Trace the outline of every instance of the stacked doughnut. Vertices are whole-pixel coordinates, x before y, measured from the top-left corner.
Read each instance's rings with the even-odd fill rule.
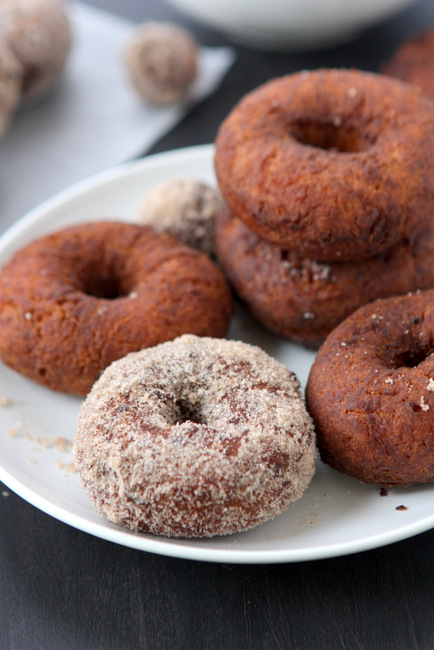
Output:
[[[418,86],[426,96],[434,100],[434,26],[422,32],[417,34],[406,40],[398,49],[389,60],[384,63],[381,69],[382,73],[395,77]]]
[[[71,45],[71,28],[64,0],[1,0],[0,7],[0,136],[4,133],[15,111],[21,104],[36,100],[43,96],[55,85],[65,68]]]
[[[226,204],[216,222],[216,249],[221,266],[237,292],[258,320],[274,331],[311,347],[318,347],[332,329],[358,307],[379,297],[385,297],[434,286],[434,155],[434,107],[418,88],[389,77],[353,70],[322,70],[298,73],[270,81],[243,98],[221,125],[216,141],[215,165],[218,182]]]

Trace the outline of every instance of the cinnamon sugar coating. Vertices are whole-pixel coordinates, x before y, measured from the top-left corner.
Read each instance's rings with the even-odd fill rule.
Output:
[[[314,420],[322,460],[337,470],[366,482],[388,487],[434,482],[434,289],[392,298],[382,299],[360,308],[333,331],[320,349],[310,372],[306,394],[308,409]]]
[[[8,46],[0,41],[0,137],[3,135],[9,125],[13,114],[19,102],[20,96],[22,72],[22,67]]]
[[[223,336],[226,332],[231,312],[231,297],[225,278],[208,257],[181,244],[170,236],[156,234],[150,229],[127,223],[106,221],[82,224],[66,228],[35,240],[17,252],[0,272],[0,357],[11,368],[36,381],[57,391],[85,395],[106,366],[129,352],[166,341],[188,332],[200,335]]]
[[[335,327],[359,307],[378,298],[402,294],[419,289],[434,288],[434,221],[416,238],[400,242],[384,253],[358,262],[321,262],[300,256],[276,244],[261,239],[225,207],[218,216],[216,223],[216,245],[219,264],[238,294],[248,306],[255,317],[272,331],[310,347],[318,347]]]
[[[297,73],[270,81],[244,97],[221,125],[216,141],[215,167],[222,194],[235,214],[262,237],[286,247],[301,256],[322,261],[354,261],[382,253],[400,240],[421,231],[432,216],[434,205],[434,107],[417,88],[392,78],[354,70],[318,70]]]
[[[127,44],[125,57],[128,74],[133,85],[143,99],[157,105],[165,106],[177,103],[186,99],[191,86],[197,75],[198,63],[197,45],[194,39],[188,31],[174,24],[162,22],[147,22],[139,26],[130,37]]]
[[[66,2],[62,0],[0,0],[0,39],[8,45],[22,66],[21,95],[22,102],[38,99],[45,94],[56,84],[64,70],[70,50],[72,37]]]
[[[418,86],[427,97],[434,100],[434,28],[430,28],[422,33],[416,35],[406,41],[397,51],[390,60],[383,65],[381,70],[383,74],[389,75]]]
[[[280,513],[301,496],[314,475],[316,452],[314,429],[300,394],[299,381],[285,367],[258,348],[241,342],[185,335],[172,341],[127,356],[108,367],[81,406],[73,452],[80,482],[98,511],[111,521],[135,530],[176,537],[207,537],[230,534],[257,526]]]
[[[222,206],[221,198],[218,192],[212,187],[198,180],[178,177],[174,177],[165,181],[154,188],[147,194],[140,208],[137,220],[140,224],[150,226],[157,232],[166,232],[175,237],[185,244],[197,249],[209,255],[214,254],[214,237],[215,219]]]

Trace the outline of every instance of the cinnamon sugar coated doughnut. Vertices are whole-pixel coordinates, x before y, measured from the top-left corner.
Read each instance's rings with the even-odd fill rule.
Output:
[[[200,335],[225,336],[231,312],[231,296],[223,275],[207,256],[183,245],[170,236],[154,233],[151,229],[123,222],[106,221],[82,224],[66,228],[35,240],[18,251],[0,272],[0,358],[10,367],[35,381],[58,391],[82,395],[86,394],[106,366],[129,352],[166,341],[188,332]]]
[[[384,253],[356,263],[346,262],[321,262],[300,256],[284,247],[262,239],[226,208],[218,216],[216,223],[216,247],[219,264],[229,281],[257,319],[272,331],[310,347],[318,347],[325,339],[332,329],[359,307],[378,298],[402,294],[419,289],[428,289],[434,287],[434,222],[427,227],[425,231],[413,239],[400,242]]]
[[[45,94],[56,84],[64,70],[70,52],[72,37],[66,2],[62,0],[0,0],[0,39],[8,45],[22,66],[21,95],[21,101],[35,100]]]
[[[207,537],[230,534],[257,526],[285,510],[289,504],[300,497],[314,475],[316,453],[314,429],[301,397],[298,380],[285,367],[258,348],[242,342],[185,335],[175,340],[129,355],[107,368],[82,405],[73,452],[80,483],[99,512],[111,521],[134,530],[176,537]]]
[[[262,238],[278,243],[301,256],[323,261],[354,261],[376,255],[423,228],[432,217],[434,205],[434,107],[417,88],[392,78],[360,71],[343,69],[307,71],[272,80],[244,97],[221,125],[216,141],[215,165],[220,189],[231,210]]]
[[[216,216],[222,207],[222,201],[218,192],[206,183],[193,179],[175,177],[167,180],[148,192],[140,208],[137,220],[140,224],[149,226],[158,232],[166,232],[177,238],[185,244],[198,249],[210,256],[214,251],[214,229]]]
[[[434,482],[434,289],[374,302],[359,309],[334,330],[320,349],[311,370],[306,391],[307,405],[315,424],[321,458],[333,468],[366,482],[388,487]]]
[[[21,85],[22,68],[17,59],[6,45],[0,42],[0,137],[3,135],[10,123],[12,116],[19,102]]]
[[[128,74],[133,85],[143,99],[157,105],[165,106],[177,103],[185,100],[192,84],[196,77],[198,68],[198,55],[196,42],[189,32],[182,28],[170,23],[158,22],[147,22],[138,27],[131,36],[127,44],[125,57]]]
[[[434,27],[431,28],[408,39],[389,60],[382,67],[382,73],[395,77],[419,87],[425,95],[434,100]]]

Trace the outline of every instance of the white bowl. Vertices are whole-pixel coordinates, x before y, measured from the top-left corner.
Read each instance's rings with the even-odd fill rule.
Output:
[[[257,49],[280,50],[314,49],[335,45],[352,39],[362,30],[390,16],[415,0],[247,0],[165,0],[170,4],[198,21],[223,33],[232,40]]]

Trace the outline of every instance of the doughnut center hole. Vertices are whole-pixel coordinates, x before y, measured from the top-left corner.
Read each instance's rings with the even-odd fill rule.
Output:
[[[412,350],[406,350],[398,353],[393,356],[392,363],[393,367],[397,369],[402,367],[413,368],[417,367],[421,363],[432,353],[434,352],[434,350],[416,349]]]
[[[116,268],[111,267],[103,264],[93,264],[82,269],[78,272],[79,284],[79,289],[86,294],[98,298],[112,300],[126,296],[130,293],[131,288],[125,280],[125,278],[121,277]]]
[[[325,150],[336,150],[343,153],[356,153],[365,150],[369,144],[357,129],[340,123],[336,117],[334,121],[325,120],[321,121],[309,120],[299,120],[291,125],[291,134],[294,139],[302,145],[306,145]]]
[[[196,404],[196,406],[184,400],[178,400],[176,406],[176,415],[175,424],[182,424],[187,422],[191,422],[197,424],[203,424],[205,423],[200,410]]]

